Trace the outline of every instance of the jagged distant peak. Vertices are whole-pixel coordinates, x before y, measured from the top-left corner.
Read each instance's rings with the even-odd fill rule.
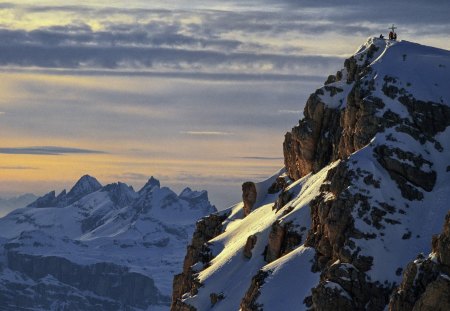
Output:
[[[182,190],[179,196],[181,199],[190,200],[204,199],[208,200],[208,194],[206,190],[198,191],[190,189],[192,188],[187,187],[186,188]]]
[[[139,193],[142,193],[143,191],[147,191],[152,189],[156,187],[159,188],[160,188],[160,181],[152,176],[150,178],[144,186],[139,191]]]
[[[51,191],[49,192],[43,196],[38,198],[33,202],[28,205],[27,207],[37,207],[35,208],[45,207],[54,206],[56,198],[56,194],[55,191]]]
[[[102,186],[98,181],[97,179],[89,175],[84,175],[79,179],[69,192],[68,195],[70,197],[77,197],[89,194],[90,193],[94,192],[102,188]]]
[[[103,191],[108,192],[112,201],[119,206],[123,207],[129,204],[138,197],[137,196],[137,195],[133,188],[133,187],[121,182],[116,182],[118,183],[112,183],[105,186],[100,190]]]
[[[101,188],[101,191],[105,191],[113,193],[120,193],[127,194],[132,193],[134,194],[135,192],[132,186],[125,184],[127,183],[118,182],[116,183],[112,183],[105,186]]]

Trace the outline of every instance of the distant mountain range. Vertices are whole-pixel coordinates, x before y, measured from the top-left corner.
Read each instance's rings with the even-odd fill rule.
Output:
[[[178,195],[168,188],[160,186],[160,182],[152,177],[143,188],[136,192],[132,187],[120,182],[103,186],[93,177],[85,175],[68,192],[64,191],[57,195],[53,191],[37,199],[26,207],[15,210],[0,220],[0,310],[168,310],[170,303],[172,274],[181,269],[188,240],[194,231],[196,220],[217,210],[209,203],[207,191],[194,191],[187,187]]]
[[[11,211],[18,208],[21,208],[26,206],[37,199],[36,195],[27,193],[29,194],[25,194],[18,196],[10,198],[0,198],[0,217],[4,216],[5,215]]]

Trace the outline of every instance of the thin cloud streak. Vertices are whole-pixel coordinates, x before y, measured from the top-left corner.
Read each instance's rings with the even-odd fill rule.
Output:
[[[230,132],[212,131],[181,131],[180,134],[190,135],[199,136],[228,136],[233,135],[235,134]]]
[[[102,77],[106,76],[131,77],[153,77],[177,79],[182,79],[206,81],[244,81],[253,82],[263,81],[308,82],[315,82],[320,83],[324,81],[324,77],[320,75],[281,74],[273,73],[260,73],[256,74],[248,73],[226,73],[220,72],[216,73],[198,72],[168,72],[154,71],[132,70],[113,70],[99,69],[95,70],[91,69],[50,69],[34,68],[12,67],[0,67],[0,72],[9,73],[35,73],[60,76],[97,76]]]
[[[36,170],[40,168],[35,167],[25,166],[0,166],[0,170]]]
[[[103,151],[84,149],[65,147],[49,146],[34,146],[30,147],[24,147],[4,148],[0,148],[0,153],[3,154],[27,155],[58,155],[56,156],[67,154],[103,154],[107,153]]]
[[[124,172],[124,173],[112,175],[110,177],[121,181],[124,180],[140,182],[144,182],[148,180],[150,177],[150,176],[145,174],[132,172]]]
[[[294,114],[299,115],[303,112],[299,110],[278,110],[278,113],[281,114]]]
[[[275,160],[282,160],[285,158],[281,157],[272,157],[254,156],[241,156],[243,157],[238,157],[236,158],[251,160],[266,160],[270,161]]]

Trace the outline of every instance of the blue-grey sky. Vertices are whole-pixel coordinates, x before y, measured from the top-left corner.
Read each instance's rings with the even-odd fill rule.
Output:
[[[362,1],[305,1],[301,0],[223,1],[111,1],[33,1],[0,2],[0,155],[0,197],[29,192],[41,194],[49,190],[67,188],[80,176],[89,173],[105,183],[121,180],[139,188],[151,174],[178,191],[185,186],[209,189],[211,201],[221,209],[240,199],[240,184],[247,180],[260,180],[283,167],[282,144],[284,133],[298,122],[308,95],[321,85],[328,75],[341,68],[343,61],[370,36],[386,33],[392,23],[397,24],[399,38],[450,50],[450,1]]]

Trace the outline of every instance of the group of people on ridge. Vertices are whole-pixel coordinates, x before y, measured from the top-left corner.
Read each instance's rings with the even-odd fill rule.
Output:
[[[389,40],[395,40],[397,39],[397,35],[395,31],[395,30],[397,27],[396,28],[393,24],[391,28],[388,28],[392,31],[389,32]],[[382,35],[381,33],[379,39],[384,39],[383,33]]]
[[[389,39],[391,40],[395,40],[397,39],[397,35],[396,32],[390,31],[389,34]]]
[[[396,40],[397,38],[397,34],[395,32],[391,31],[390,33],[389,31],[389,40]],[[379,38],[381,39],[384,39],[384,37],[381,33]]]

